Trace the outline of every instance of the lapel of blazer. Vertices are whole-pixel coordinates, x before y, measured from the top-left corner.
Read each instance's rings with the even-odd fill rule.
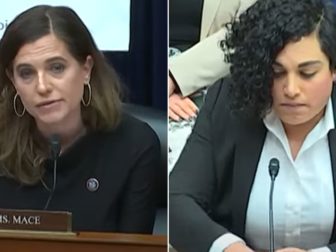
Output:
[[[233,221],[232,226],[233,232],[241,237],[245,237],[245,230],[246,214],[249,197],[256,172],[259,160],[267,132],[262,120],[248,122],[242,126],[244,129],[237,143],[235,155],[233,179],[233,199],[232,197]]]
[[[334,129],[333,129],[329,131],[328,135],[328,139],[330,152],[331,159],[332,173],[333,179],[334,197],[334,201],[336,204],[336,130]],[[335,242],[336,240],[336,207],[335,205],[334,216],[334,221],[332,233],[330,240],[330,242]],[[334,121],[336,121],[336,93],[335,88],[333,88],[332,99],[332,104],[334,117]]]
[[[201,27],[200,38],[201,40],[206,37],[209,31],[215,17],[221,1],[226,1],[224,0],[204,0],[203,6],[202,17]]]

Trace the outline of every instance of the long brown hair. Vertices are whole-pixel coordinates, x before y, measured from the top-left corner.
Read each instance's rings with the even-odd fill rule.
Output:
[[[84,64],[87,56],[91,55],[94,64],[91,74],[90,82],[92,91],[92,98],[90,106],[86,107],[82,106],[81,110],[83,121],[88,131],[106,130],[113,129],[119,122],[121,109],[119,80],[115,72],[98,49],[90,33],[76,13],[68,7],[55,7],[44,5],[39,5],[25,11],[16,17],[8,26],[0,42],[0,175],[10,177],[24,184],[35,184],[41,179],[44,173],[44,162],[49,155],[49,149],[46,141],[38,131],[33,117],[26,113],[20,118],[16,116],[13,107],[14,96],[16,92],[6,72],[13,74],[13,61],[22,46],[49,34],[53,34],[59,39],[63,41],[71,54],[80,64]]]

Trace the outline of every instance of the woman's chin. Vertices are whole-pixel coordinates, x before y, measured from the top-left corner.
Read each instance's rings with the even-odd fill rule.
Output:
[[[36,120],[37,124],[42,126],[42,125],[46,126],[47,125],[51,127],[54,125],[58,125],[62,122],[64,118],[63,114],[59,113],[49,113],[51,114],[40,115],[36,117],[35,118],[35,122]]]

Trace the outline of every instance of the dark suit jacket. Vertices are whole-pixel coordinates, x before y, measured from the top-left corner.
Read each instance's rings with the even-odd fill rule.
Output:
[[[257,118],[248,118],[240,116],[233,116],[228,107],[229,102],[228,89],[230,79],[226,78],[217,83],[209,90],[206,101],[201,110],[194,128],[170,177],[170,242],[179,252],[200,251],[208,251],[213,242],[220,236],[229,231],[244,239],[247,206],[257,167],[267,132],[262,120]],[[331,130],[328,135],[333,174],[334,186],[336,183],[336,137],[335,130]],[[332,251],[336,251],[335,221],[329,246]],[[335,106],[336,98],[334,91],[332,97],[333,102],[334,118],[336,110]]]
[[[156,204],[155,196],[156,192],[155,181],[157,168],[159,167],[160,147],[156,134],[147,124],[125,114],[120,123],[115,129],[107,131],[92,131],[79,139],[63,153],[59,157],[57,161],[57,179],[55,191],[48,210],[72,212],[72,231],[93,231],[131,233],[152,233],[155,216]],[[25,186],[11,179],[0,176],[0,208],[19,209],[30,209],[41,210],[45,205],[50,193],[46,186],[50,188],[53,184],[53,160],[49,159],[45,163],[46,170],[43,178],[43,182]],[[94,177],[99,183],[97,190],[91,191],[88,183]]]

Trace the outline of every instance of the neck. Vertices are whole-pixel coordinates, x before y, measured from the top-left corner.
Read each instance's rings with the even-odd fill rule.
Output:
[[[309,133],[318,123],[323,116],[325,111],[324,109],[313,118],[309,121],[301,124],[295,125],[291,125],[283,123],[283,126],[288,139],[297,140],[304,140],[304,139]]]
[[[74,143],[81,137],[86,134],[86,129],[83,124],[82,127],[78,129],[68,133],[69,132],[64,132],[64,133],[60,135],[61,141],[61,153],[62,153],[69,147]]]
[[[289,141],[291,140],[296,141],[303,141],[307,135],[308,135],[311,130],[311,128],[310,127],[306,127],[306,125],[294,125],[296,126],[288,125],[284,125],[284,129],[286,134]]]
[[[54,125],[46,127],[41,127],[41,125],[37,125],[39,130],[46,139],[50,138],[50,136],[54,134],[58,134],[60,138],[61,148],[61,153],[63,152],[75,142],[82,136],[86,134],[86,129],[81,119],[80,120],[74,121],[70,124],[64,125],[65,124]]]
[[[290,125],[283,123],[283,126],[289,143],[293,159],[295,160],[296,157],[306,137],[309,133],[318,123],[322,117],[324,113],[324,109],[322,111],[308,122],[302,124],[296,125]]]

